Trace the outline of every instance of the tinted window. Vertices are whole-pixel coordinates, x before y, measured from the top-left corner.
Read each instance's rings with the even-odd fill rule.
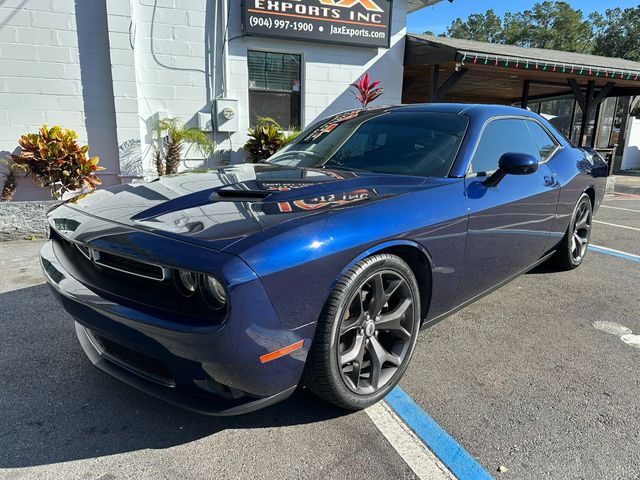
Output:
[[[497,170],[500,158],[506,153],[523,153],[539,158],[539,151],[527,126],[527,121],[516,119],[502,119],[490,122],[485,128],[483,132],[477,148],[472,160],[472,171],[476,173],[481,172],[488,172]]]
[[[550,136],[545,129],[541,127],[538,123],[532,121],[528,121],[527,124],[538,148],[541,161],[546,161],[555,150],[557,148],[557,144]]]
[[[446,177],[454,161],[468,124],[467,118],[459,115],[421,112],[406,112],[394,110],[365,110],[342,114],[321,122],[306,130],[291,144],[271,158],[269,162],[294,166],[339,168],[383,173]]]

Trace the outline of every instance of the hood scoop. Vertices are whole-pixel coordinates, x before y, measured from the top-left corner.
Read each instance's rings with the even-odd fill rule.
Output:
[[[272,194],[272,192],[263,190],[252,190],[220,188],[211,194],[210,199],[214,201],[253,201],[265,199]]]

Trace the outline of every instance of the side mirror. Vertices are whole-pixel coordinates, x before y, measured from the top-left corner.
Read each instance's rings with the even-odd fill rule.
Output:
[[[539,162],[536,158],[529,154],[515,153],[506,153],[499,159],[499,169],[504,171],[505,173],[515,175],[526,175],[534,173],[538,170]]]
[[[505,153],[499,160],[498,169],[493,175],[485,180],[483,184],[488,188],[497,186],[500,182],[507,174],[514,175],[526,175],[534,173],[538,170],[539,164],[539,160],[532,156],[532,155],[520,153]]]

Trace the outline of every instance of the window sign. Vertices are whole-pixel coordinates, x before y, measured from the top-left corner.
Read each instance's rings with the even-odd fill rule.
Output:
[[[243,0],[243,33],[247,35],[276,37],[303,41],[307,40],[367,47],[389,48],[392,4],[392,0],[291,0],[287,1],[273,0]]]

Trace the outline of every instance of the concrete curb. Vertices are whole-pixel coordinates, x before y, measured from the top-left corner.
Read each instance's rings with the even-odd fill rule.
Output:
[[[46,238],[48,230],[46,219],[46,214],[48,210],[54,206],[57,202],[53,201],[38,201],[36,202],[0,202],[0,242],[15,240],[26,240]]]

